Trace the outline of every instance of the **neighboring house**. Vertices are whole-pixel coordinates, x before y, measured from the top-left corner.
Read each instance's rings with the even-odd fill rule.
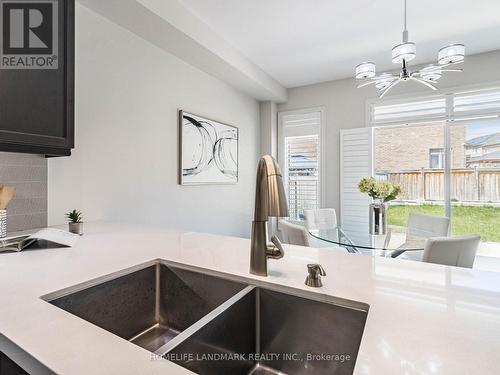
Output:
[[[474,138],[465,142],[466,161],[468,167],[500,167],[500,133],[494,133]]]
[[[308,157],[303,155],[298,154],[296,155],[291,155],[291,164],[288,169],[290,175],[296,177],[312,176],[316,177],[318,172],[318,164],[317,160]]]
[[[375,153],[375,168],[377,173],[381,173],[391,171],[408,171],[424,169],[439,169],[444,168],[444,130],[442,125],[415,126],[376,128],[375,133],[374,145]],[[452,168],[457,169],[466,168],[465,150],[464,146],[466,133],[465,126],[459,125],[451,127],[452,164]]]
[[[467,167],[483,167],[500,168],[500,151],[495,151],[493,152],[489,152],[481,156],[470,157],[467,161]]]

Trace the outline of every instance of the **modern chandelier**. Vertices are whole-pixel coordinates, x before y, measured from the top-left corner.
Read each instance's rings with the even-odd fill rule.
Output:
[[[380,98],[384,97],[389,91],[401,82],[412,81],[425,85],[433,90],[437,90],[435,85],[444,72],[460,72],[463,70],[451,67],[464,61],[465,53],[465,46],[462,44],[451,44],[440,49],[438,53],[438,64],[427,66],[417,71],[410,71],[407,63],[416,57],[416,44],[408,41],[407,20],[407,1],[404,0],[404,28],[402,36],[402,43],[392,48],[392,62],[396,64],[401,64],[401,70],[399,74],[385,73],[376,75],[376,68],[374,63],[370,62],[365,62],[358,65],[355,70],[355,76],[357,80],[365,80],[356,87],[360,88],[373,84],[379,90]]]

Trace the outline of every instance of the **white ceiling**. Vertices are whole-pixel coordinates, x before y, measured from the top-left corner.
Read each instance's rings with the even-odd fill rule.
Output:
[[[390,59],[391,48],[401,42],[403,0],[180,0],[182,4],[241,52],[245,56],[287,88],[331,80],[352,77],[354,68],[359,62],[374,61],[379,72],[395,68]],[[411,41],[417,43],[417,57],[412,63],[426,63],[435,61],[438,49],[447,44],[455,42],[465,43],[467,55],[500,49],[500,0],[408,0],[408,26]]]

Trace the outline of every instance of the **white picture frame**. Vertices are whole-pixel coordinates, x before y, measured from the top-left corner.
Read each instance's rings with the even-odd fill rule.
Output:
[[[179,185],[235,184],[238,182],[238,151],[239,131],[237,127],[185,111],[179,109]]]

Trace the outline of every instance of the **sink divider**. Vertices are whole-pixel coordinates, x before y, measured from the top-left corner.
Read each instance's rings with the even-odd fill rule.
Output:
[[[155,319],[158,323],[160,320],[160,306],[161,290],[160,292],[161,281],[160,277],[161,273],[161,264],[157,263],[155,267]]]
[[[256,330],[255,337],[256,342],[255,343],[256,354],[260,354],[261,350],[261,330],[260,323],[261,325],[260,308],[260,289],[258,288],[256,289],[255,300],[255,310],[256,322],[255,326]]]
[[[192,325],[180,333],[175,337],[164,345],[157,349],[154,353],[155,355],[162,356],[166,354],[191,336],[210,322],[244,297],[255,289],[257,288],[253,285],[249,285],[216,308]],[[258,293],[258,287],[256,292]]]

